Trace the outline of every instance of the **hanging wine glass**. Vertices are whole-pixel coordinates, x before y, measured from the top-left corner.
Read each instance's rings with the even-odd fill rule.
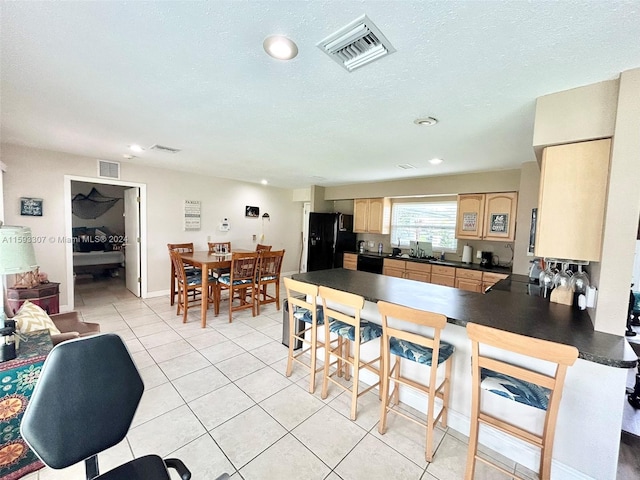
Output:
[[[554,287],[558,288],[569,289],[571,286],[571,277],[570,272],[566,263],[562,263],[560,268],[554,277]]]
[[[575,273],[571,279],[571,285],[575,293],[580,294],[586,294],[586,289],[590,286],[590,282],[587,273],[582,271],[582,265],[578,265],[578,272]]]
[[[554,285],[553,281],[554,279],[554,273],[549,262],[547,262],[544,270],[540,274],[539,278],[539,282],[543,297],[547,298]]]

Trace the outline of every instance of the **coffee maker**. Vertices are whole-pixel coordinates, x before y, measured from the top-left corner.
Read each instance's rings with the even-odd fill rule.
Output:
[[[481,253],[481,260],[480,265],[483,267],[489,268],[493,266],[493,252],[483,251]]]
[[[365,241],[361,240],[362,241],[358,241],[358,252],[360,253],[364,253],[365,251]]]

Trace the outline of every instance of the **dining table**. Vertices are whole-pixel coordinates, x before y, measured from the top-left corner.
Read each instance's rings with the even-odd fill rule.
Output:
[[[212,270],[226,269],[231,268],[232,254],[236,252],[250,252],[253,250],[239,249],[234,248],[231,252],[223,253],[204,251],[198,251],[181,253],[180,256],[183,262],[198,268],[203,272],[210,272]],[[201,327],[206,329],[207,313],[209,301],[201,301]],[[202,279],[202,285],[203,299],[208,291],[209,287],[209,274],[203,273],[201,277]],[[172,263],[171,270],[172,279],[176,273]]]

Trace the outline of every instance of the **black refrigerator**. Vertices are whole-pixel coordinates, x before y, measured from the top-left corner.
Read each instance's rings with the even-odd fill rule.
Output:
[[[341,268],[343,264],[343,252],[356,252],[356,234],[352,232],[353,216],[336,213],[310,213],[307,253],[307,272],[335,268]]]

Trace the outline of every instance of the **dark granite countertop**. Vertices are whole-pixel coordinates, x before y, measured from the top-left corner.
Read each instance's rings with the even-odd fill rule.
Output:
[[[362,253],[354,252],[346,252],[373,258],[388,258],[396,260],[402,260],[420,263],[428,263],[434,265],[450,266],[456,268],[462,268],[480,271],[509,274],[511,273],[511,268],[502,266],[484,267],[479,264],[469,263],[471,264],[448,260],[440,261],[442,260],[432,260],[424,258],[393,256],[388,252],[379,253],[375,252],[366,252]]]
[[[637,359],[624,337],[595,331],[587,312],[568,306],[551,302],[538,296],[500,289],[500,284],[509,280],[503,280],[486,295],[454,288],[365,272],[342,269],[331,269],[292,275],[294,279],[357,294],[372,302],[382,300],[424,310],[432,311],[446,315],[449,323],[465,327],[468,321],[527,336],[575,346],[579,351],[579,358],[608,366],[622,368],[635,368]],[[520,280],[529,278],[521,275],[513,279],[516,283],[525,284]]]

